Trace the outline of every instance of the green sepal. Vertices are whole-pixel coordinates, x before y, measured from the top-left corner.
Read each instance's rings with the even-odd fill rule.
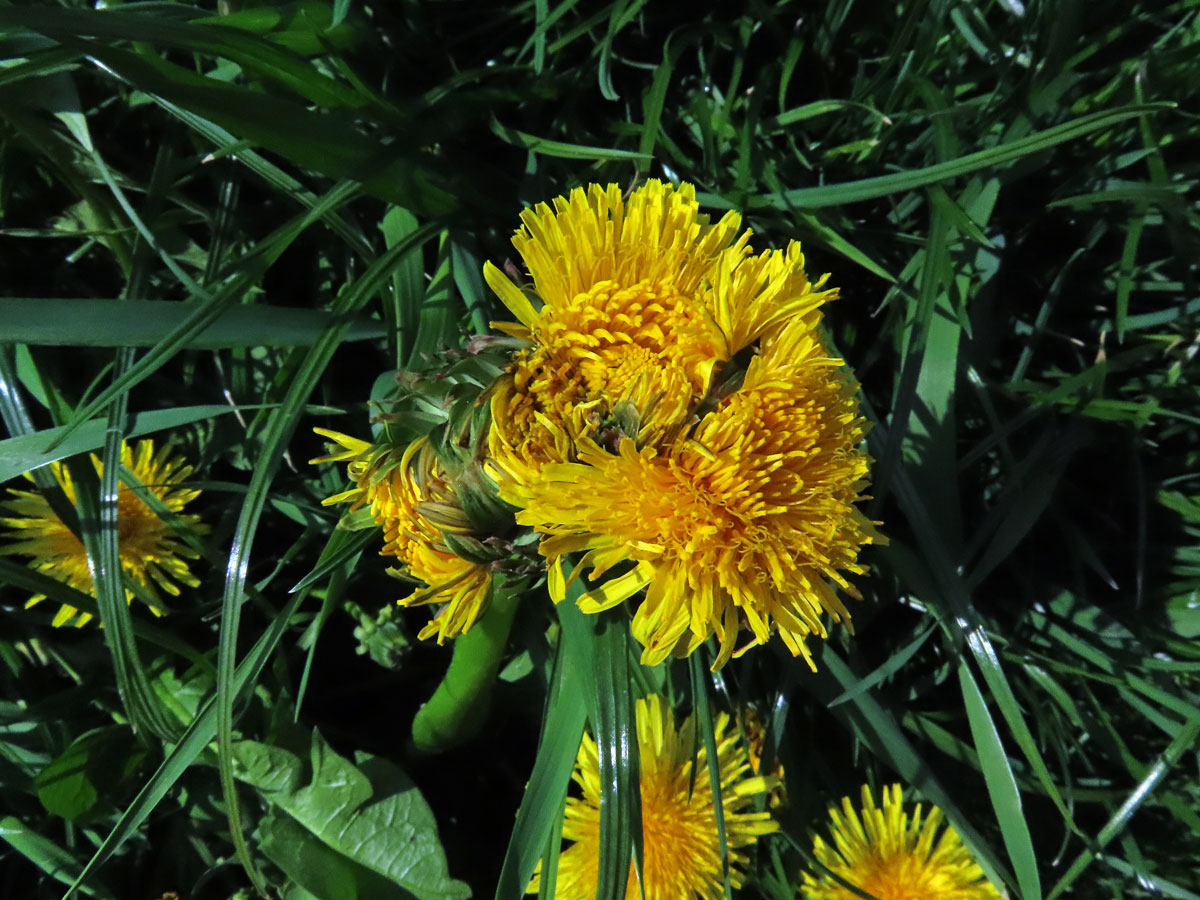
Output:
[[[469,562],[479,565],[486,565],[503,557],[503,553],[491,549],[475,538],[465,535],[443,532],[442,537],[447,547],[457,556]]]
[[[346,531],[358,531],[373,527],[378,527],[378,523],[374,519],[369,506],[364,506],[356,510],[344,514],[337,524],[337,528]]]

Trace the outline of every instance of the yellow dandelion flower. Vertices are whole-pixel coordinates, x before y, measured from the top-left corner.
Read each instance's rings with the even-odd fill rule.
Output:
[[[489,453],[501,472],[525,481],[547,463],[568,461],[577,438],[593,431],[625,400],[634,407],[644,430],[662,429],[683,419],[691,406],[709,391],[717,366],[789,317],[806,313],[836,293],[808,283],[799,246],[752,256],[748,246],[749,231],[737,238],[740,217],[731,211],[714,225],[701,213],[691,184],[677,188],[652,180],[624,200],[617,185],[593,185],[524,212],[513,242],[528,268],[540,308],[493,265],[484,266],[487,282],[519,321],[495,326],[532,344],[520,352],[492,394],[493,425],[489,439]]]
[[[471,525],[427,437],[421,437],[401,449],[378,448],[367,442],[325,429],[314,429],[345,449],[311,462],[346,461],[354,488],[322,501],[326,505],[350,501],[352,511],[366,505],[383,532],[384,544],[380,555],[395,557],[403,568],[389,572],[421,581],[427,586],[398,601],[403,606],[443,604],[436,616],[418,633],[422,640],[436,635],[439,644],[470,629],[488,607],[492,585],[491,569],[485,562],[463,558],[451,546],[463,552],[471,539]]]
[[[689,717],[677,731],[672,711],[661,696],[653,695],[637,702],[636,715],[640,761],[640,786],[643,832],[645,900],[718,900],[724,896],[722,865],[705,747],[698,750],[695,784],[689,798],[693,749],[695,742],[693,719]],[[732,885],[739,888],[744,880],[743,868],[749,859],[743,850],[778,827],[768,813],[751,810],[755,798],[772,789],[773,779],[751,776],[749,762],[727,715],[721,714],[714,724],[721,783],[721,792]],[[582,797],[568,797],[562,836],[573,843],[559,855],[555,895],[563,900],[594,900],[598,877],[600,783],[596,743],[586,734],[580,747],[573,776],[582,791]],[[632,863],[625,893],[626,900],[637,900],[640,895]],[[540,873],[526,889],[532,894],[539,889]]]
[[[864,571],[856,562],[858,547],[879,537],[854,507],[868,470],[868,458],[858,447],[864,430],[839,360],[829,355],[815,330],[815,316],[793,319],[751,360],[742,384],[668,443],[640,446],[633,438],[621,438],[615,453],[586,438],[578,440],[577,462],[549,464],[525,484],[511,478],[501,483],[501,497],[520,508],[516,521],[546,535],[539,548],[549,561],[551,595],[557,603],[565,597],[564,555],[584,553],[571,578],[587,567],[594,582],[618,565],[633,563],[580,597],[579,607],[589,614],[610,608],[646,589],[633,620],[633,633],[645,647],[641,662],[653,666],[672,653],[689,653],[714,633],[722,646],[713,668],[720,668],[735,652],[735,640],[745,627],[750,641],[736,652],[767,641],[775,628],[792,654],[812,660],[804,641],[808,634],[827,635],[820,617],[826,611],[836,620],[849,616],[826,579],[855,594],[841,573]]]
[[[882,808],[877,808],[867,786],[863,786],[861,819],[848,797],[843,799],[841,811],[830,807],[830,828],[836,849],[828,845],[819,835],[814,838],[814,856],[821,864],[846,881],[881,900],[1000,900],[1001,895],[972,858],[955,830],[948,825],[938,834],[942,821],[941,810],[933,806],[924,821],[919,803],[910,817],[903,809],[901,787],[896,785],[884,789]],[[856,895],[825,874],[815,876],[806,872],[803,877],[802,896],[809,900],[859,900]]]
[[[10,529],[0,536],[10,541],[0,553],[31,556],[29,566],[88,595],[95,592],[85,547],[77,535],[61,520],[45,497],[35,491],[9,489],[12,498],[0,503],[0,507],[13,515],[0,517],[0,524]],[[158,599],[157,587],[171,595],[179,595],[179,584],[194,587],[200,583],[184,562],[199,555],[175,536],[170,527],[124,483],[118,490],[118,552],[123,572],[152,598]],[[179,523],[194,533],[205,533],[208,529],[196,515],[180,512],[202,492],[182,485],[193,469],[167,445],[155,452],[153,440],[141,440],[133,447],[122,445],[121,462],[153,496],[178,517]],[[68,502],[75,505],[75,488],[67,468],[56,462],[49,465]],[[56,627],[72,621],[80,627],[92,619],[91,615],[64,604],[52,621]],[[103,466],[97,455],[90,456],[97,473],[102,474]],[[29,600],[28,606],[47,598],[40,593]],[[127,599],[133,599],[133,591],[127,591]]]

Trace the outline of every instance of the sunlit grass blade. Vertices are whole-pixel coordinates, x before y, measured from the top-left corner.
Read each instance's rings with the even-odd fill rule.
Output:
[[[62,459],[94,450],[103,445],[107,426],[104,422],[93,420],[82,425],[68,435],[66,426],[62,426],[21,435],[0,441],[0,481],[6,481],[23,473]],[[129,417],[125,433],[128,438],[179,427],[237,411],[239,407],[228,405],[197,405],[142,412]]]
[[[1173,108],[1175,104],[1164,102],[1128,106],[1084,116],[1074,120],[989,149],[982,150],[917,170],[873,177],[845,184],[796,189],[752,199],[749,206],[769,205],[780,209],[801,208],[811,209],[844,204],[917,189],[987,168],[1003,165],[1078,138],[1134,117]],[[701,201],[716,206],[727,205],[715,197],[707,196]]]
[[[957,668],[967,714],[982,771],[1023,900],[1040,900],[1042,893],[1036,856],[1015,779],[1006,754],[983,697],[965,661]]]

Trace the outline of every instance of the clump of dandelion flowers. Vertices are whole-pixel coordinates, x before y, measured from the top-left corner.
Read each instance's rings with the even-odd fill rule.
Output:
[[[754,256],[733,212],[712,223],[700,213],[693,188],[650,181],[624,201],[616,186],[588,188],[525,212],[513,242],[533,278],[529,294],[488,265],[486,279],[520,322],[498,327],[527,342],[491,395],[490,462],[504,500],[519,508],[517,522],[545,535],[540,548],[548,560],[551,596],[561,602],[569,582],[587,568],[589,581],[604,580],[579,600],[584,612],[600,612],[646,591],[632,622],[646,665],[691,652],[711,635],[721,642],[714,668],[778,631],[791,653],[809,658],[805,636],[826,634],[822,613],[844,620],[848,613],[827,582],[853,593],[842,572],[858,573],[858,547],[879,538],[854,506],[865,486],[868,460],[859,448],[864,430],[841,361],[828,352],[817,331],[820,305],[837,294],[809,281],[798,243]],[[745,630],[751,639],[739,649],[736,637]],[[580,558],[567,575],[562,566]]]
[[[841,809],[830,807],[830,831],[835,845],[831,847],[820,835],[815,836],[813,854],[820,863],[841,878],[881,900],[1000,900],[1001,896],[971,856],[952,826],[942,827],[942,811],[933,806],[925,819],[919,803],[910,815],[904,811],[900,785],[884,788],[882,805],[877,807],[868,787],[863,786],[861,818],[848,797],[842,800]],[[827,874],[815,875],[805,872],[801,895],[806,900],[857,900],[857,896]]]
[[[652,695],[637,702],[636,713],[640,767],[644,887],[646,900],[718,900],[724,896],[724,881],[706,750],[702,745],[695,758],[695,784],[691,786],[695,724],[691,716],[677,729],[672,711],[662,696]],[[727,716],[721,713],[714,723],[731,883],[740,888],[748,857],[744,851],[760,837],[778,829],[768,813],[752,811],[754,800],[774,787],[774,779],[752,776],[748,756]],[[558,862],[556,896],[566,900],[594,900],[598,879],[600,779],[596,743],[585,733],[578,755],[573,776],[583,796],[567,798],[562,837],[573,844],[561,852]],[[636,900],[641,896],[632,863],[625,891],[625,900]],[[540,873],[527,888],[531,894],[539,889]]]
[[[179,595],[179,584],[193,587],[199,584],[185,560],[199,556],[130,487],[120,484],[117,499],[118,551],[122,572],[152,599],[158,599],[158,588],[170,595]],[[30,556],[30,567],[81,592],[94,595],[94,586],[85,546],[40,492],[9,489],[11,497],[0,504],[9,515],[0,518],[0,524],[9,530],[0,535],[10,542],[0,548],[0,554]],[[185,506],[200,495],[200,491],[183,484],[193,469],[166,444],[156,452],[153,440],[141,440],[133,448],[126,444],[121,449],[121,464],[174,515],[177,525],[197,535],[208,530],[198,516],[181,512]],[[67,501],[75,505],[75,486],[65,465],[51,462],[50,468]],[[55,627],[71,622],[81,627],[94,617],[65,604],[52,620]],[[104,473],[101,461],[94,454],[90,458],[98,474]],[[44,593],[30,597],[29,606],[46,599]],[[127,599],[135,594],[127,590]]]
[[[350,512],[367,506],[374,522],[382,529],[384,542],[380,554],[396,558],[400,565],[389,573],[417,581],[425,585],[398,602],[405,606],[441,604],[440,612],[418,633],[421,640],[436,636],[439,644],[469,630],[488,607],[492,588],[492,571],[485,562],[465,558],[454,550],[470,538],[472,527],[427,437],[421,437],[402,447],[381,447],[325,428],[315,430],[344,449],[311,462],[346,461],[353,488],[323,500],[324,505],[351,502]]]

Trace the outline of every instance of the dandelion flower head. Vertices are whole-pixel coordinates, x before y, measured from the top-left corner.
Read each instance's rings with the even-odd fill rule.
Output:
[[[9,542],[0,548],[0,554],[30,556],[30,567],[85,594],[95,594],[85,546],[40,492],[9,489],[11,497],[0,504],[9,515],[0,518],[0,524],[9,530],[0,535]],[[199,556],[125,483],[120,484],[117,497],[118,553],[123,573],[152,599],[158,599],[158,588],[173,596],[179,594],[179,584],[193,587],[199,584],[185,560]],[[185,506],[200,495],[200,491],[183,485],[193,469],[166,444],[156,452],[153,440],[146,439],[121,448],[121,464],[174,515],[177,525],[197,534],[208,531],[198,516],[181,512]],[[75,486],[66,467],[56,461],[49,466],[68,503],[76,504]],[[70,622],[81,627],[93,618],[90,614],[64,604],[52,620],[56,627]],[[90,459],[98,474],[104,473],[101,460],[93,454]],[[29,606],[46,599],[44,593],[31,597]],[[133,591],[127,591],[127,598],[132,599]]]
[[[842,800],[841,810],[830,807],[830,828],[835,846],[831,847],[819,835],[814,838],[814,856],[821,864],[846,881],[881,900],[1000,900],[1001,896],[971,856],[952,826],[942,827],[942,811],[934,806],[923,820],[920,803],[910,815],[903,810],[901,786],[884,787],[882,807],[877,807],[868,787],[863,786],[861,818],[848,797]],[[859,900],[856,895],[826,874],[817,876],[805,872],[801,895],[808,900]]]
[[[442,608],[418,634],[422,640],[436,635],[439,644],[470,629],[488,607],[492,586],[491,568],[484,561],[467,559],[454,551],[470,540],[471,524],[459,503],[454,490],[427,437],[421,437],[400,448],[380,447],[327,429],[315,429],[344,449],[311,462],[345,461],[354,487],[322,501],[327,505],[349,501],[351,511],[367,506],[375,523],[382,528],[384,544],[380,555],[395,557],[401,566],[391,573],[418,581],[425,585],[398,602],[405,606],[440,604]]]
[[[673,713],[663,697],[653,695],[637,702],[636,715],[640,761],[640,787],[643,834],[643,867],[645,900],[717,900],[724,897],[724,881],[706,750],[702,745],[697,753],[695,786],[691,786],[695,724],[690,716],[677,730]],[[732,886],[741,887],[748,858],[745,851],[761,836],[778,830],[769,813],[752,811],[755,798],[771,790],[774,780],[752,775],[747,754],[727,716],[722,713],[714,724]],[[581,789],[582,797],[568,797],[562,836],[572,844],[560,853],[557,871],[556,896],[565,900],[594,900],[598,878],[600,781],[596,743],[586,734],[579,749],[573,778]],[[626,900],[640,898],[635,872],[631,863],[625,894]],[[540,873],[528,887],[529,894],[539,890]]]
[[[741,217],[730,211],[714,224],[700,211],[692,185],[673,186],[652,180],[625,199],[616,185],[594,185],[525,211],[512,242],[528,268],[539,307],[491,263],[485,266],[485,278],[519,322],[495,325],[509,335],[529,341],[493,394],[492,458],[507,472],[527,476],[545,464],[570,459],[572,441],[599,428],[624,399],[638,409],[644,429],[663,428],[679,420],[709,390],[716,367],[791,313],[813,309],[831,292],[818,292],[795,263],[800,248],[751,257],[748,232],[737,237]]]

